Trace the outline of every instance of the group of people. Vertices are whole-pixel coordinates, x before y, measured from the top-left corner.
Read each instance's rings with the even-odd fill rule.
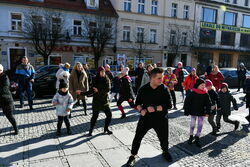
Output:
[[[110,103],[114,97],[121,114],[121,119],[126,118],[126,114],[122,105],[124,101],[127,101],[131,108],[139,112],[140,116],[136,130],[136,133],[132,145],[131,154],[126,166],[133,166],[137,154],[142,140],[147,131],[153,128],[156,132],[163,152],[163,156],[167,161],[171,162],[172,158],[168,150],[168,118],[166,117],[168,110],[172,109],[176,110],[177,108],[175,91],[181,91],[184,104],[184,115],[191,116],[188,144],[194,143],[196,146],[201,147],[199,139],[201,134],[205,118],[208,117],[208,121],[212,128],[211,134],[216,137],[221,127],[221,116],[225,122],[234,124],[234,130],[237,130],[239,126],[239,121],[234,121],[229,118],[231,111],[231,102],[234,109],[239,110],[236,101],[230,91],[227,84],[223,82],[224,78],[217,65],[210,66],[204,75],[198,76],[194,67],[186,78],[184,75],[183,65],[180,61],[175,69],[168,67],[166,71],[151,64],[147,65],[145,70],[142,62],[135,71],[136,78],[135,83],[135,89],[133,86],[128,67],[122,67],[117,76],[113,76],[109,65],[102,66],[97,69],[96,76],[92,78],[87,66],[77,62],[70,73],[70,63],[61,64],[56,74],[57,80],[56,87],[57,91],[52,100],[52,104],[56,107],[56,113],[58,117],[57,130],[56,135],[60,137],[62,124],[64,122],[66,126],[68,135],[72,134],[70,126],[70,121],[71,113],[74,107],[82,102],[84,110],[84,114],[87,115],[86,97],[93,96],[92,107],[92,117],[90,121],[89,136],[91,136],[100,111],[103,111],[106,116],[104,128],[104,133],[109,134],[113,134],[109,128],[112,118],[112,113],[110,107]],[[23,108],[23,92],[26,91],[28,95],[28,101],[30,109],[33,109],[33,102],[30,94],[32,90],[32,84],[34,81],[35,70],[28,62],[27,57],[23,57],[20,64],[16,70],[20,92],[20,103]],[[15,119],[12,113],[14,110],[14,104],[12,96],[9,90],[9,79],[3,72],[3,66],[0,64],[0,104],[4,113],[14,128],[15,134],[19,134]],[[240,83],[244,81],[244,91],[246,94],[246,107],[249,108],[249,114],[246,118],[250,123],[250,78],[244,78],[245,68],[241,65],[237,74],[241,76]],[[197,132],[194,136],[194,130],[197,123]]]

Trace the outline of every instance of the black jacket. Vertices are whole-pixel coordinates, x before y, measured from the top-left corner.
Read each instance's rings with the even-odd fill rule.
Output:
[[[218,110],[218,114],[225,115],[231,115],[231,101],[233,104],[233,106],[235,110],[238,110],[238,108],[236,100],[233,96],[229,91],[225,93],[224,94],[221,90],[219,93],[220,102],[221,106],[221,110]]]
[[[247,71],[245,67],[241,68],[240,67],[237,71],[238,77],[240,79],[245,79],[246,77],[246,73]]]
[[[205,116],[207,114],[211,114],[211,106],[212,104],[208,93],[203,93],[205,94],[198,93],[194,91],[192,91],[186,98],[184,104],[184,113],[185,115],[200,116]]]
[[[119,94],[121,98],[128,99],[134,99],[135,96],[133,91],[132,82],[131,78],[127,75],[123,76],[125,77],[120,78],[120,89]]]
[[[7,75],[3,73],[1,74],[0,75],[0,105],[3,105],[7,103],[13,103],[13,98],[11,93],[9,89],[10,85],[9,79]]]
[[[209,90],[208,93],[209,94],[212,105],[212,106],[217,105],[217,108],[221,108],[221,107],[219,99],[219,95],[218,94],[215,90],[211,89],[213,90]],[[215,115],[216,114],[216,110],[212,110],[211,114]]]
[[[105,72],[108,77],[112,83],[112,80],[113,82],[114,77],[111,71],[107,71]]]
[[[163,111],[158,111],[151,113],[147,113],[146,116],[153,118],[160,118],[158,117],[164,118],[168,111],[168,109],[171,109],[172,107],[170,94],[167,87],[162,84],[155,89],[151,88],[150,83],[148,83],[140,88],[136,99],[136,106],[141,105],[143,109],[148,109],[146,108],[150,106],[155,107],[160,105],[163,107]]]

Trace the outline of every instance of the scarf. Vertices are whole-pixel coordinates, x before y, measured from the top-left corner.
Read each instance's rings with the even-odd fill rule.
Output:
[[[192,91],[198,94],[204,94],[208,93],[208,90],[206,88],[202,90],[200,89],[193,88]]]

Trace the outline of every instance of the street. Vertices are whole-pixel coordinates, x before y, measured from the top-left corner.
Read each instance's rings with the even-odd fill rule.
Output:
[[[57,118],[55,113],[55,109],[51,104],[51,97],[45,97],[47,98],[37,99],[33,102],[35,110],[29,111],[26,103],[24,109],[17,108],[20,102],[16,101],[16,110],[14,114],[19,126],[19,135],[16,136],[11,134],[12,127],[4,115],[0,112],[0,166],[37,167],[119,167],[125,164],[130,154],[131,146],[135,132],[139,114],[135,111],[130,109],[126,103],[127,119],[120,119],[120,114],[114,102],[111,105],[113,117],[110,128],[114,133],[111,135],[103,135],[104,113],[100,114],[91,138],[87,136],[90,124],[91,112],[91,98],[88,99],[88,115],[85,117],[82,107],[78,107],[73,110],[70,121],[73,134],[67,135],[65,126],[63,123],[62,136],[57,138],[55,134],[56,130]],[[231,118],[239,120],[241,124],[240,128],[234,132],[234,126],[229,124],[224,123],[222,118],[222,127],[217,138],[209,134],[212,129],[206,119],[202,133],[201,140],[202,148],[199,148],[194,145],[188,145],[190,117],[184,116],[183,110],[179,110],[184,106],[181,102],[180,93],[177,93],[178,111],[170,110],[168,115],[169,119],[169,151],[173,157],[173,163],[166,162],[161,156],[161,148],[156,134],[152,129],[147,133],[142,142],[137,159],[136,167],[162,167],[171,166],[175,167],[198,166],[236,166],[241,167],[250,165],[250,137],[249,133],[250,127],[244,117],[248,114],[245,105],[242,101],[243,93],[238,93],[234,88],[232,91],[240,107],[238,111],[233,111]]]

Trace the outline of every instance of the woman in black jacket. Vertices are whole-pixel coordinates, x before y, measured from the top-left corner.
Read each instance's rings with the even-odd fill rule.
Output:
[[[7,75],[3,73],[3,67],[0,63],[0,108],[2,108],[4,114],[12,125],[14,129],[15,133],[14,131],[15,136],[16,134],[17,136],[18,132],[16,121],[14,117],[13,116],[13,112],[15,108],[14,106],[14,102],[12,96],[12,95],[9,89],[10,83]]]
[[[93,94],[93,99],[92,106],[93,114],[91,120],[91,124],[89,132],[89,136],[92,136],[92,132],[94,127],[100,111],[102,111],[105,113],[106,117],[104,129],[104,133],[112,134],[112,133],[108,128],[109,125],[111,121],[112,115],[111,110],[109,105],[108,94],[111,88],[111,84],[109,79],[105,73],[105,71],[104,67],[99,67],[97,71],[97,75],[95,79],[93,81],[93,89],[87,92],[76,91],[77,94],[80,94],[84,96]]]
[[[211,102],[207,89],[205,88],[205,84],[204,80],[200,79],[197,79],[193,89],[189,96],[186,97],[184,104],[184,114],[187,115],[191,115],[190,133],[190,137],[188,141],[189,144],[192,144],[193,140],[194,139],[195,139],[194,143],[199,147],[201,146],[199,142],[199,138],[201,133],[204,121],[204,117],[209,115],[211,110]],[[196,134],[194,138],[193,135],[193,134],[197,118],[198,120],[198,129]]]
[[[206,88],[208,89],[208,93],[210,97],[212,105],[211,108],[211,113],[208,117],[208,121],[212,127],[212,129],[213,129],[211,134],[215,136],[218,134],[216,134],[217,132],[217,128],[216,124],[214,120],[215,115],[216,115],[218,107],[219,109],[221,108],[219,98],[218,92],[217,94],[215,87],[213,85],[212,81],[208,79],[206,79]]]

